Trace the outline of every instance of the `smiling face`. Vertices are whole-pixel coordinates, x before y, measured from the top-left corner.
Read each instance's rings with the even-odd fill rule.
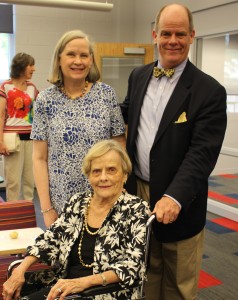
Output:
[[[111,150],[105,154],[91,161],[91,169],[88,178],[91,185],[94,191],[94,196],[96,200],[104,201],[115,202],[121,193],[123,189],[123,185],[127,178],[127,174],[123,173],[121,161],[121,158],[117,151]]]
[[[90,68],[92,64],[92,56],[89,50],[89,45],[86,39],[82,38],[77,38],[67,43],[64,49],[61,54],[59,63],[64,77],[64,82],[68,82],[75,81],[85,80],[89,72]]]
[[[163,68],[172,68],[177,66],[185,60],[188,56],[190,45],[193,41],[195,33],[193,29],[190,33],[189,26],[189,20],[187,12],[184,8],[178,5],[170,5],[163,10],[160,17],[159,22],[157,28],[159,29],[153,31],[153,37],[158,49],[160,62]]]

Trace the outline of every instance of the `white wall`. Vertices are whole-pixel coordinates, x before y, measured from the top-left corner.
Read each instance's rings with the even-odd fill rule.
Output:
[[[224,28],[225,29],[231,28],[232,25],[237,25],[237,7],[238,3],[235,4],[236,6],[227,9],[222,6],[216,10],[212,9],[206,10],[207,8],[216,7],[220,5],[228,4],[232,2],[238,2],[233,0],[185,0],[159,0],[135,0],[136,4],[135,9],[135,26],[136,30],[135,35],[135,43],[149,43],[152,41],[151,36],[151,25],[153,21],[154,21],[158,11],[165,5],[170,4],[175,2],[181,4],[186,5],[193,12],[194,16],[194,21],[197,33],[201,34],[212,31],[212,29],[216,30],[216,29],[224,32]],[[210,27],[214,24],[213,28]]]
[[[48,8],[29,6],[15,5],[15,11],[16,21],[15,25],[16,39],[16,53],[22,51],[31,54],[36,60],[36,70],[33,79],[39,90],[41,90],[48,86],[47,79],[51,58],[56,42],[63,33],[69,30],[80,29],[86,32],[96,42],[131,42],[134,38],[134,13],[134,1],[122,0],[114,0],[114,9],[110,12],[99,12],[83,10],[55,8]]]

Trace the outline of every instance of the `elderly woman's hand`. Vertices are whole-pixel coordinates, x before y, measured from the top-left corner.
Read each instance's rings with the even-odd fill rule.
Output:
[[[57,297],[59,297],[59,300],[63,300],[65,296],[75,293],[79,293],[84,290],[90,287],[91,286],[89,278],[91,276],[86,276],[88,277],[84,277],[75,279],[60,279],[51,289],[47,297],[47,300],[53,300]]]
[[[3,300],[10,300],[14,299],[14,300],[19,298],[21,289],[25,281],[24,272],[23,272],[17,268],[15,268],[11,276],[3,285],[3,290],[2,297],[3,295]]]

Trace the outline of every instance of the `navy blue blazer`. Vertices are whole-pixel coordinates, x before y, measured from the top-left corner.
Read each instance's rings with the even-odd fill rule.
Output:
[[[189,238],[199,233],[205,227],[208,189],[208,178],[215,166],[223,141],[227,123],[226,110],[226,93],[225,88],[210,76],[204,73],[188,61],[184,70],[164,111],[150,154],[150,204],[152,210],[157,201],[165,194],[172,196],[181,204],[182,208],[176,221],[167,225],[156,222],[153,227],[156,238],[163,242],[172,242]],[[122,113],[126,124],[128,124],[127,149],[133,164],[135,160],[136,140],[141,108],[146,90],[153,72],[153,68],[158,62],[135,68],[129,76],[127,96],[121,106]],[[132,172],[126,187],[129,193],[136,193],[136,186],[135,177]],[[176,123],[183,112],[186,112],[187,122]]]

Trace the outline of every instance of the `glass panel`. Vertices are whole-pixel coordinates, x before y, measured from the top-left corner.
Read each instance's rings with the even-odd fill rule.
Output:
[[[13,56],[14,48],[14,36],[15,35],[11,34],[0,33],[0,71],[1,69],[0,76],[0,83],[3,81],[7,80],[9,78],[9,74],[11,61],[11,57]]]
[[[144,64],[144,59],[142,56],[141,58],[135,57],[124,58],[118,57],[103,57],[102,60],[102,82],[104,82],[108,84],[114,88],[116,92],[118,99],[119,103],[123,102],[126,95],[128,82],[128,79],[131,72],[135,67],[140,66]]]
[[[198,49],[199,62],[198,66],[205,72],[209,74],[215,78],[223,85],[224,85],[229,95],[238,95],[238,33],[234,33],[230,34],[228,33],[223,35],[212,37],[206,37],[197,40],[198,42]]]
[[[197,66],[203,71],[216,79],[226,88],[227,94],[227,114],[228,120],[226,133],[222,148],[221,155],[220,155],[215,169],[213,174],[237,173],[238,149],[237,129],[238,119],[238,32],[221,34],[214,36],[205,37],[197,39]]]

